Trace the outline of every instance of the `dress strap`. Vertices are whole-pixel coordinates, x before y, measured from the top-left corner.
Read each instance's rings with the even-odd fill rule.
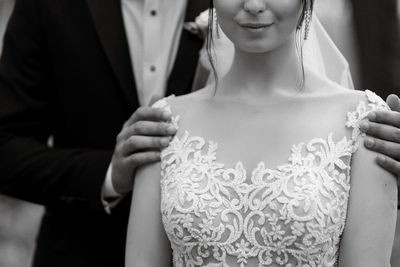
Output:
[[[153,108],[157,108],[162,109],[168,112],[173,113],[170,105],[168,101],[171,99],[175,98],[175,95],[172,94],[172,95],[163,98],[155,102],[152,106]],[[173,115],[170,122],[174,127],[178,128],[178,124],[180,117],[179,115],[173,116],[175,115]]]
[[[172,94],[172,95],[163,98],[156,101],[152,106],[154,108],[158,108],[166,110],[170,112],[171,112],[171,110],[170,106],[168,102],[168,100],[172,99],[176,96]]]
[[[361,133],[360,126],[361,121],[365,119],[371,112],[378,111],[385,111],[390,110],[389,106],[387,105],[385,101],[373,92],[369,90],[366,90],[365,93],[367,101],[360,101],[356,109],[352,112],[348,112],[347,116],[346,127],[348,128],[352,128],[352,139],[355,144],[359,136],[365,136],[365,133]]]

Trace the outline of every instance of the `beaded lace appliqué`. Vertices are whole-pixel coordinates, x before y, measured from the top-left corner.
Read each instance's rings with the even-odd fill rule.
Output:
[[[352,139],[342,138],[339,142],[335,142],[331,133],[326,139],[318,138],[293,146],[287,163],[281,165],[274,169],[268,169],[262,161],[250,174],[240,161],[230,169],[217,160],[218,144],[198,136],[191,136],[187,130],[181,138],[175,137],[167,148],[162,151],[161,174],[161,204],[162,220],[173,250],[174,266],[205,266],[209,267],[244,266],[269,266],[274,264],[287,267],[301,267],[334,266],[338,256],[339,240],[344,228],[350,187],[350,162],[352,153],[356,151],[356,141],[360,133],[358,125],[360,121],[366,117],[371,110],[387,109],[386,104],[372,92],[366,91],[369,103],[361,102],[354,112],[349,112],[346,126],[353,129]],[[169,109],[168,102],[164,99],[157,102],[154,107]],[[180,117],[175,117],[173,123],[177,125]]]

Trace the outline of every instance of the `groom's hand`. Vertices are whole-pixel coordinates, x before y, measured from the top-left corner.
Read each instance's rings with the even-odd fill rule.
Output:
[[[111,164],[112,171],[111,178],[113,187],[118,193],[123,194],[132,190],[135,169],[145,164],[158,161],[160,160],[160,150],[168,145],[172,137],[178,130],[167,122],[171,120],[171,114],[161,109],[149,107],[139,107],[125,123],[121,131],[118,136]]]
[[[377,156],[377,163],[382,167],[396,175],[398,177],[400,177],[400,99],[395,95],[390,95],[387,99],[387,103],[391,109],[391,111],[380,111],[369,114],[368,119],[370,121],[361,124],[361,130],[369,135],[366,139],[364,145],[368,148],[381,154]]]

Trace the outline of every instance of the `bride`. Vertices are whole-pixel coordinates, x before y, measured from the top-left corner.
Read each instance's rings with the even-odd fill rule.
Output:
[[[359,129],[360,122],[371,112],[388,109],[386,104],[371,91],[361,92],[344,88],[305,66],[301,56],[301,39],[307,38],[314,0],[213,0],[210,9],[215,9],[219,26],[235,46],[233,64],[225,76],[216,75],[216,83],[189,95],[178,97],[170,97],[157,102],[155,106],[170,111],[174,116],[171,122],[180,129],[169,145],[161,153],[161,162],[145,166],[138,170],[135,181],[127,241],[126,256],[127,266],[170,266],[171,260],[175,266],[262,266],[309,267],[313,266],[366,267],[389,266],[397,213],[397,185],[393,176],[376,165],[374,153],[360,145],[364,138]]]

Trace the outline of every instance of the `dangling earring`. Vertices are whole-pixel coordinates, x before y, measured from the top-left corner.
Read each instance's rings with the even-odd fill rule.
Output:
[[[305,13],[305,23],[304,36],[304,40],[307,40],[308,38],[311,25],[312,14],[312,10],[309,8],[308,8]]]
[[[214,22],[216,29],[216,35],[217,39],[220,39],[220,32],[219,27],[218,18],[215,8],[214,9],[213,13],[214,15]]]

